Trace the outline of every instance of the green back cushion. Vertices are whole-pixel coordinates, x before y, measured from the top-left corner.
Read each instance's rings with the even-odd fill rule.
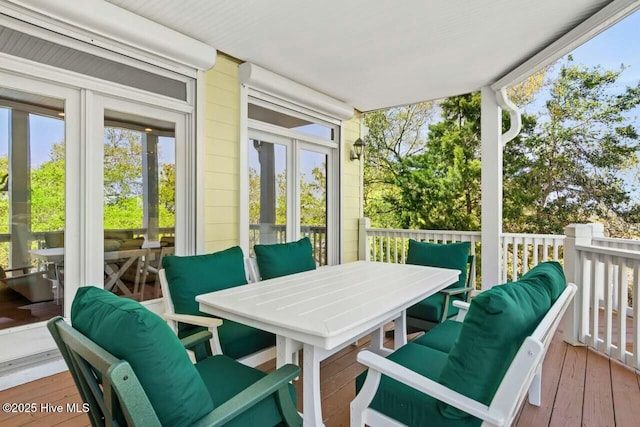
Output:
[[[136,301],[119,297],[107,291],[91,286],[79,287],[71,309],[71,319],[75,328],[116,357],[127,361],[132,367],[147,395],[162,425],[181,426],[189,426],[210,412],[214,407],[206,386],[190,360],[182,344],[163,319],[148,310]]]
[[[265,280],[272,278],[279,277],[301,272],[316,269],[316,264],[313,255],[313,249],[309,237],[298,240],[300,241],[281,244],[263,245],[255,245],[254,249],[261,278]]]
[[[460,331],[460,335],[450,351],[447,363],[440,376],[440,383],[471,398],[488,405],[491,401],[511,362],[525,338],[530,335],[551,306],[551,299],[549,288],[545,286],[539,277],[498,286],[481,293],[473,299]],[[462,418],[469,415],[440,402],[439,406],[443,415],[453,418]]]
[[[521,280],[527,281],[529,279],[542,279],[538,282],[547,288],[551,295],[552,303],[554,303],[566,287],[566,278],[561,264],[555,261],[548,261],[537,265],[522,276]]]
[[[465,287],[467,276],[467,268],[468,258],[471,246],[470,242],[460,242],[445,244],[438,244],[426,242],[420,242],[410,239],[409,242],[409,248],[406,263],[411,264],[454,269],[462,271],[457,282],[448,287],[450,288]]]
[[[431,348],[448,354],[452,349],[460,334],[463,323],[455,320],[448,319],[428,330],[425,334],[413,341],[413,343],[429,347]]]
[[[175,312],[180,314],[203,315],[199,310],[199,305],[195,299],[197,295],[247,284],[244,266],[244,257],[241,248],[237,246],[225,250],[205,255],[187,256],[167,256],[163,258],[162,263],[168,283],[169,289],[174,305]],[[193,328],[191,326],[179,324],[180,330]]]

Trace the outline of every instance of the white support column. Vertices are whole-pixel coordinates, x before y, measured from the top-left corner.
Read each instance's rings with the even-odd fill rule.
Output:
[[[359,243],[358,260],[370,261],[370,253],[369,240],[367,234],[367,230],[370,226],[370,218],[363,217],[359,219]]]
[[[593,237],[604,237],[604,228],[603,224],[594,223],[592,224],[571,224],[565,227],[564,232],[566,237],[564,244],[564,269],[566,280],[577,285],[577,291],[571,304],[568,308],[565,317],[564,340],[571,345],[583,345],[579,341],[581,330],[586,330],[588,325],[582,325],[583,322],[588,322],[588,318],[583,318],[582,314],[584,307],[582,307],[583,295],[583,285],[581,282],[579,269],[581,268],[575,246],[591,245]]]
[[[482,232],[481,239],[482,255],[481,259],[482,273],[482,291],[500,283],[501,253],[502,215],[502,164],[503,160],[502,143],[501,109],[496,98],[496,92],[489,87],[482,87],[481,92],[481,150],[482,154],[481,179],[481,228]]]
[[[146,242],[154,242],[158,241],[159,214],[159,182],[158,178],[159,174],[158,149],[157,150],[158,140],[158,135],[145,132],[142,136],[142,147],[143,163],[142,167],[143,173],[143,227],[146,228]]]

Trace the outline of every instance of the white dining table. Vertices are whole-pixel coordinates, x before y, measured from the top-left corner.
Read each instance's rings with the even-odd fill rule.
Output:
[[[320,362],[355,341],[372,333],[371,350],[383,355],[389,354],[392,350],[383,347],[383,326],[391,321],[395,322],[395,348],[406,344],[406,309],[423,299],[456,282],[461,272],[457,270],[411,265],[359,261],[351,263],[322,267],[314,270],[200,295],[196,297],[202,312],[241,323],[276,334],[277,351],[277,366],[292,362],[292,354],[299,349],[303,349],[303,420],[305,427],[324,425],[321,410],[320,385]]]

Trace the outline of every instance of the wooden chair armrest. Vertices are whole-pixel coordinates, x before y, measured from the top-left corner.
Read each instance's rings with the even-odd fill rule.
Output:
[[[264,377],[232,398],[216,408],[205,417],[194,424],[195,427],[214,426],[224,425],[226,423],[261,401],[275,393],[279,393],[277,401],[283,406],[283,418],[288,421],[287,425],[302,425],[302,421],[293,404],[289,396],[288,385],[292,380],[300,375],[300,368],[291,364],[287,364]]]
[[[464,319],[469,309],[471,303],[463,301],[456,300],[451,304],[459,309],[458,313],[456,317],[456,321],[458,321],[462,322]]]
[[[490,411],[489,407],[457,392],[452,390],[405,367],[389,360],[370,351],[363,351],[357,354],[357,361],[370,369],[366,381],[368,381],[372,371],[383,374],[400,382],[414,389],[431,396],[438,400],[444,402],[485,421],[493,425],[500,426],[506,423],[505,415],[496,411]],[[366,388],[366,383],[362,390]]]
[[[197,326],[203,326],[201,327],[211,328],[218,327],[222,325],[222,320],[217,318],[202,316],[171,313],[164,313],[164,318],[170,320]]]
[[[460,294],[469,292],[473,290],[473,288],[471,287],[466,287],[462,288],[456,288],[444,289],[438,292],[451,296],[454,295],[458,295]]]
[[[207,343],[212,337],[211,332],[207,331],[201,331],[181,339],[180,340],[186,349],[191,349],[200,344]]]

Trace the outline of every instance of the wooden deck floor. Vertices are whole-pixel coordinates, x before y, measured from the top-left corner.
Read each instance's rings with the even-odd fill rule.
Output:
[[[526,402],[521,410],[516,425],[520,427],[559,426],[565,427],[580,426],[606,426],[635,427],[640,426],[640,374],[584,347],[570,347],[557,334],[547,354],[543,370],[543,394],[541,407],[533,407]],[[324,419],[327,427],[349,426],[349,404],[355,395],[354,379],[364,368],[355,361],[356,353],[369,344],[363,340],[358,346],[350,346],[323,362],[321,369],[322,384],[321,389]],[[35,402],[38,406],[42,404],[64,405],[81,401],[69,373],[62,373],[27,384],[0,392],[0,402]],[[0,426],[89,426],[87,415],[68,413],[55,414],[39,412],[31,414],[16,414],[0,413]],[[274,369],[274,361],[260,367],[268,371]],[[300,393],[301,382],[297,380],[298,402],[302,401]]]

